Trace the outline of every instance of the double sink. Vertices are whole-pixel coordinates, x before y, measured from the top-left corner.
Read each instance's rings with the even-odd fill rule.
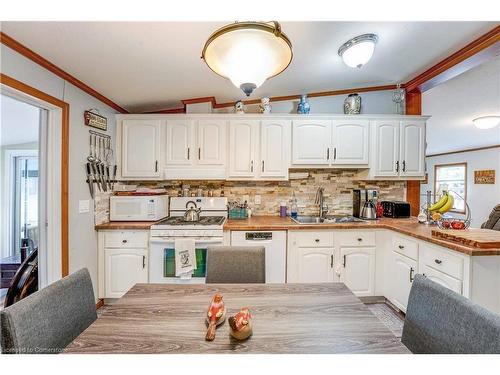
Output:
[[[318,216],[297,216],[296,218],[292,218],[293,221],[299,224],[321,224],[344,223],[364,223],[367,221],[348,215],[336,215],[332,216],[326,216],[322,218]]]

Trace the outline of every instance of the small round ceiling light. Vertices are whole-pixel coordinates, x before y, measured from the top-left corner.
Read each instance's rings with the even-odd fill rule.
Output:
[[[281,30],[279,22],[237,22],[222,27],[214,32],[208,39],[202,51],[202,57],[209,68],[217,74],[230,80],[235,86],[240,88],[248,96],[268,79],[280,74],[288,67],[292,60],[293,55],[291,42]]]
[[[499,125],[500,123],[500,116],[484,116],[477,118],[473,119],[473,123],[477,128],[482,129],[490,129],[495,127]]]
[[[339,48],[338,53],[342,58],[345,64],[350,67],[355,68],[355,67],[360,68],[366,64],[371,58],[374,52],[375,46],[378,40],[377,35],[373,34],[364,34],[351,39],[345,43]]]

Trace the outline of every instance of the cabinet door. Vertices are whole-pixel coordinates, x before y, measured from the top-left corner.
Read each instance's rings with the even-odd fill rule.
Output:
[[[262,178],[269,177],[278,178],[280,177],[286,179],[288,176],[288,172],[290,161],[290,135],[291,125],[290,121],[278,120],[269,120],[261,122],[261,127],[260,152],[261,157],[260,166],[260,172],[259,176]]]
[[[129,290],[133,286],[137,283],[148,283],[148,268],[147,249],[135,249],[131,248],[125,249],[108,249],[107,247],[104,251],[105,275],[105,294],[106,298],[119,298]]]
[[[229,139],[229,165],[228,178],[244,178],[246,179],[255,177],[258,166],[258,160],[256,156],[258,143],[259,121],[242,121],[236,120],[230,122]]]
[[[194,163],[195,157],[192,143],[193,135],[193,129],[194,125],[192,121],[183,119],[181,120],[168,120],[166,128],[167,130],[166,164],[168,166],[180,166],[191,165]]]
[[[425,172],[425,122],[421,121],[401,121],[400,159],[400,176],[406,176],[423,177]]]
[[[429,279],[437,283],[454,291],[459,294],[462,294],[462,281],[459,280],[446,274],[436,270],[426,265],[422,266],[422,274],[426,276]]]
[[[393,251],[391,252],[390,269],[391,277],[390,290],[391,288],[389,299],[395,306],[404,312],[406,312],[410,290],[412,285],[413,278],[417,270],[417,262],[414,260]]]
[[[351,121],[347,120],[343,121],[339,120],[340,121],[333,121],[333,164],[364,165],[368,164],[369,160],[369,121],[365,120],[361,120]]]
[[[334,271],[333,267],[334,263],[333,255],[334,253],[333,248],[296,248],[297,254],[298,270],[297,279],[293,282],[302,283],[312,283],[333,282],[334,278]]]
[[[376,121],[374,124],[375,136],[374,175],[378,177],[379,176],[398,177],[400,168],[399,161],[399,151],[400,138],[399,134],[400,126],[399,121]]]
[[[225,164],[226,154],[226,122],[222,120],[199,120],[197,128],[197,154],[196,156],[197,164],[204,165],[209,165],[220,166]]]
[[[331,121],[325,120],[301,120],[293,121],[292,132],[293,145],[292,148],[292,164],[315,165],[330,165],[330,158],[333,158],[331,147]]]
[[[340,280],[357,296],[370,296],[374,295],[375,271],[375,248],[341,248],[341,269]]]
[[[160,168],[159,164],[160,156],[160,120],[123,120],[122,125],[122,138],[121,149],[122,167],[121,173],[122,177],[141,177],[145,178],[160,177]]]

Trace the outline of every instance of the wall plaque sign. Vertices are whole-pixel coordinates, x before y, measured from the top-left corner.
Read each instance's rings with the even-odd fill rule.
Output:
[[[107,131],[107,118],[95,112],[97,111],[92,109],[90,110],[85,110],[84,115],[85,125],[93,127],[102,130]]]
[[[478,171],[474,171],[474,183],[477,184],[495,184],[495,170],[476,170]]]

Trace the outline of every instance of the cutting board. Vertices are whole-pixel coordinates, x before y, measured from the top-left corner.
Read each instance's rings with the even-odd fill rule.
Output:
[[[432,236],[440,239],[449,241],[472,247],[481,248],[500,248],[500,231],[498,231],[487,229],[477,229],[458,230],[432,230]]]

